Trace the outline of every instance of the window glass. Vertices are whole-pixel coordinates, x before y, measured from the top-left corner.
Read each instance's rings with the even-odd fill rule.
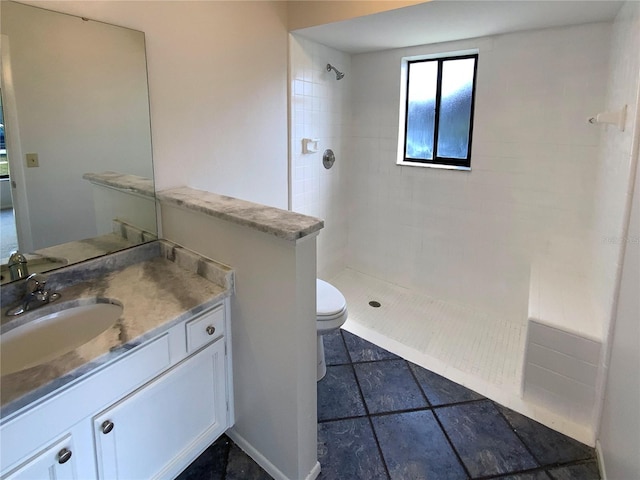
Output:
[[[448,60],[443,62],[442,73],[442,84],[438,134],[438,156],[442,157],[460,159],[467,158],[468,154],[469,132],[470,128],[475,57],[455,60]]]
[[[441,165],[468,169],[470,165],[472,131],[473,127],[473,111],[475,95],[475,79],[478,54],[421,59],[411,59],[407,61],[407,77],[404,124],[405,134],[401,141],[405,155],[398,162],[405,164]]]
[[[410,64],[407,110],[406,152],[405,157],[428,160],[433,160],[434,138],[433,134],[435,123],[435,116],[438,68],[437,62],[423,62]]]

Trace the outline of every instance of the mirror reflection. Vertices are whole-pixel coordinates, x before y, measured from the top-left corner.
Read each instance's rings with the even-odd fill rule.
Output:
[[[2,284],[12,278],[7,264],[11,251],[18,250],[25,255],[30,273],[44,271],[104,254],[154,239],[157,233],[152,164],[148,94],[144,34],[133,30],[4,0],[1,4],[2,95],[0,123],[0,180],[2,189],[1,242]]]

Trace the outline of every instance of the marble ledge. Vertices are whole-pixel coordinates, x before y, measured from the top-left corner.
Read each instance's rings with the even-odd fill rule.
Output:
[[[96,257],[109,254],[135,246],[142,242],[136,241],[132,241],[121,235],[112,233],[95,237],[73,241],[58,245],[43,248],[34,252],[37,254],[54,258],[59,258],[63,259],[69,264],[81,262]]]
[[[98,185],[106,186],[152,198],[155,196],[154,184],[152,179],[140,176],[109,171],[98,173],[87,173],[83,174],[82,178]]]
[[[290,241],[294,241],[316,233],[324,227],[324,220],[302,214],[213,193],[188,187],[178,187],[157,192],[157,197],[161,203],[169,204],[215,217],[241,225]]]
[[[234,283],[233,272],[231,268],[166,241],[158,241],[57,271],[49,275],[48,284],[63,295],[57,302],[19,317],[2,317],[2,334],[34,320],[39,316],[75,306],[95,302],[120,303],[124,308],[121,317],[112,327],[85,344],[45,364],[2,376],[2,388],[0,392],[0,423],[3,423],[58,390],[74,384],[77,380],[93,373],[140,344],[157,336],[182,321],[209,309],[233,293]]]

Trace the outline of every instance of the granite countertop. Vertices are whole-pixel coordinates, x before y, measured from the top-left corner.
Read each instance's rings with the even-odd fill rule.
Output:
[[[63,295],[58,301],[17,317],[6,317],[5,312],[14,302],[24,288],[21,281],[2,288],[2,333],[33,320],[39,316],[76,305],[113,300],[124,307],[121,317],[112,327],[82,346],[45,364],[2,376],[0,396],[0,417],[3,421],[16,412],[126,353],[130,349],[160,334],[179,322],[213,306],[233,293],[233,271],[228,267],[200,256],[183,248],[165,241],[156,241],[97,259],[61,269],[49,275],[47,286]]]
[[[149,197],[154,197],[155,193],[154,188],[154,184],[152,179],[140,176],[110,171],[96,173],[87,173],[83,174],[82,178],[93,183],[132,192]]]
[[[321,230],[324,226],[324,221],[317,218],[293,212],[263,205],[231,197],[216,194],[188,187],[178,187],[157,192],[158,199],[163,202],[216,217],[291,241],[297,240]]]

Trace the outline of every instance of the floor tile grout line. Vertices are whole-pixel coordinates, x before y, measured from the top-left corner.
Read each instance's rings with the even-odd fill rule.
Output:
[[[392,479],[385,459],[372,421],[367,403],[361,388],[360,383],[353,362],[350,366],[355,378],[357,387],[362,400],[363,405],[366,413],[366,418],[369,425],[382,463],[387,477],[387,479]]]
[[[445,438],[456,458],[459,464],[462,468],[468,478],[472,478],[469,471],[463,461],[461,457],[452,442],[436,414],[434,406],[431,402],[423,388],[414,371],[411,367],[409,361],[405,360],[406,364],[411,376],[418,386],[419,389],[428,405],[434,419],[445,437]]]
[[[340,327],[339,331],[343,341],[349,359],[351,364],[370,363],[385,361],[390,360],[406,360],[398,355],[392,353],[387,350],[380,347],[372,342],[367,341],[356,335],[349,332],[346,332],[353,336],[373,345],[378,348],[392,354],[395,358],[385,358],[369,360],[361,360],[357,361],[352,358],[351,352],[346,342],[346,339],[343,333],[346,331],[341,328]]]
[[[498,480],[516,475],[526,474],[540,472],[545,473],[548,478],[555,480],[555,478],[549,472],[550,469],[562,468],[594,462],[592,461],[583,461],[567,462],[559,464],[552,464],[545,466],[541,466],[533,468],[508,472],[497,475],[488,475],[474,478],[473,480]]]
[[[538,467],[530,469],[521,470],[494,475],[488,475],[477,477],[472,477],[472,480],[499,480],[504,479],[523,474],[527,474],[541,472],[545,474],[547,478],[551,480],[555,480],[548,472],[544,467]]]
[[[410,362],[405,359],[405,362],[409,371],[411,376],[418,387],[429,407],[433,408],[433,405],[428,397],[416,375],[414,371],[411,367],[411,366]]]
[[[402,359],[409,370],[414,381],[417,385],[427,404],[427,408],[417,409],[410,410],[412,411],[431,410],[433,416],[455,455],[457,460],[468,478],[472,478],[467,468],[443,427],[439,419],[433,410],[429,401],[420,384],[417,380],[406,359]],[[358,378],[356,373],[356,383],[365,403],[365,408],[369,422],[370,422],[378,449],[388,474],[388,478],[391,478],[376,432],[368,408],[364,399]],[[404,413],[402,412],[386,412],[387,415]],[[377,411],[378,415],[374,414],[374,416],[382,415],[382,413]],[[354,370],[355,375],[355,367]]]
[[[346,363],[327,364],[327,366],[334,366],[350,364],[359,364],[378,363],[387,361],[391,361],[406,360],[401,357],[398,356],[397,358],[387,358],[371,360],[355,361],[346,362]]]
[[[534,453],[519,433],[517,428],[512,424],[499,407],[500,405],[493,401],[491,401],[496,409],[500,415],[507,423],[507,424],[516,436],[521,442],[524,446],[527,451],[541,467],[553,467],[560,466],[568,464],[572,464],[576,462],[586,462],[594,459],[594,456],[587,459],[577,459],[566,462],[559,462],[548,464],[544,464]]]
[[[443,433],[453,452],[468,478],[470,479],[474,478],[470,473],[468,469],[461,456],[456,448],[447,432],[441,422],[436,412],[432,411],[433,416],[435,419],[439,427]]]
[[[350,420],[361,419],[366,417],[369,415],[364,414],[362,415],[357,415],[342,417],[319,420],[318,419],[318,424],[328,423],[342,421],[346,420]]]
[[[547,478],[553,479],[548,470],[579,465],[587,465],[593,463],[594,457],[574,459],[566,462],[546,463],[541,462],[503,412],[497,403],[485,397],[440,405],[433,405],[417,378],[416,373],[411,369],[409,361],[399,356],[395,358],[385,358],[373,360],[354,361],[351,352],[347,346],[345,337],[341,328],[340,331],[341,340],[350,363],[334,364],[330,366],[338,366],[351,365],[351,371],[353,372],[366,415],[321,420],[319,423],[362,418],[366,416],[373,433],[377,448],[389,479],[390,475],[373,422],[373,418],[397,414],[431,410],[436,421],[461,466],[469,478],[476,480],[500,479],[515,475],[540,472]],[[525,450],[538,465],[532,468],[512,471],[490,475],[485,475],[474,477],[470,474],[465,464],[443,425],[436,411],[448,407],[489,401],[498,412]],[[412,377],[427,404],[425,407],[393,411],[371,413],[365,399],[356,371],[355,364],[387,362],[401,360],[406,363]]]
[[[372,421],[371,417],[367,415],[367,419],[371,429],[378,451],[381,460],[386,474],[388,479],[391,479],[391,477],[388,466],[380,445],[375,428]]]
[[[347,353],[347,357],[349,360],[349,364],[353,364],[353,359],[349,350],[348,346],[347,346],[345,337],[344,337],[342,328],[339,328],[338,331],[340,332],[340,336],[346,352]]]
[[[528,469],[518,470],[497,475],[490,475],[474,478],[474,480],[487,480],[498,479],[515,475],[525,474],[529,473],[542,472],[546,473],[549,478],[555,479],[549,472],[549,470],[587,464],[596,462],[594,458],[589,460],[580,460],[543,465]]]
[[[359,415],[354,415],[339,417],[326,418],[318,421],[318,423],[323,423],[342,420],[361,418],[366,416],[373,417],[379,417],[396,414],[412,413],[422,411],[433,411],[449,407],[466,405],[481,402],[489,399],[483,398],[482,399],[478,399],[443,405],[419,407],[399,410],[392,410],[380,412],[377,412]]]
[[[488,398],[484,397],[478,399],[464,400],[457,402],[443,404],[437,405],[433,405],[431,408],[434,410],[454,406],[458,406],[470,404],[484,401],[489,400]]]
[[[543,465],[533,453],[519,435],[517,435],[518,440],[522,443],[526,450],[536,462],[538,466],[531,468],[510,471],[495,475],[485,475],[474,477],[469,474],[469,478],[476,480],[484,480],[497,479],[519,475],[525,473],[544,472],[549,478],[553,479],[547,470],[551,468],[560,468],[574,465],[585,464],[593,461],[593,459],[577,460],[574,461]],[[509,421],[504,416],[500,410],[495,406],[495,402],[485,398],[484,400],[494,405],[499,414],[504,418],[511,430],[515,432],[515,430]],[[434,408],[434,415],[437,419],[438,423],[457,454],[458,453],[441,423],[435,412]],[[479,402],[483,400],[477,400],[474,402]]]
[[[359,381],[353,362],[350,364],[356,383],[366,414],[367,421],[369,425],[385,472],[387,479],[392,479],[385,459],[374,427],[371,419],[369,410],[360,385]],[[346,341],[342,334],[342,330],[340,330],[343,341],[348,354],[350,359],[352,360],[351,355],[346,345]]]
[[[539,466],[543,466],[542,463],[530,448],[528,445],[520,435],[515,427],[514,427],[495,402],[491,401],[491,402],[498,413],[506,422],[510,429],[518,439],[523,445],[525,449],[532,457],[538,464]]]

